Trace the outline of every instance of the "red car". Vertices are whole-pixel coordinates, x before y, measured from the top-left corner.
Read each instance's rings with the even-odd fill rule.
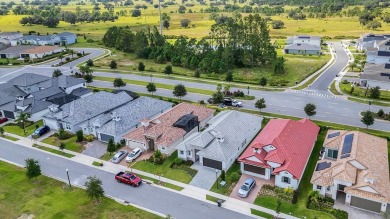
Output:
[[[4,117],[5,118],[1,118],[0,120],[0,124],[4,123],[4,122],[8,121],[8,119]]]
[[[131,185],[135,187],[139,186],[142,182],[142,179],[139,177],[138,177],[132,173],[128,172],[119,172],[119,173],[115,175],[115,179],[120,183],[123,183]]]

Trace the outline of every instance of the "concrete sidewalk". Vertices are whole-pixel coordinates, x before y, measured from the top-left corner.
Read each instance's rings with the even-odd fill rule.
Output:
[[[70,158],[48,152],[41,150],[42,151],[62,158],[71,160],[75,162],[116,174],[120,171],[130,171],[136,174],[142,175],[148,177],[178,186],[183,188],[183,190],[179,191],[158,185],[154,184],[153,185],[158,187],[164,189],[199,200],[210,203],[215,204],[217,203],[206,200],[206,194],[226,201],[222,205],[222,207],[231,210],[257,218],[262,218],[251,214],[251,209],[255,209],[272,215],[277,215],[275,211],[259,206],[249,203],[233,198],[183,183],[170,179],[135,169],[131,169],[123,166],[112,163],[108,161],[104,161],[79,153],[64,149],[63,152],[74,155],[74,157]],[[8,135],[20,139],[20,140],[11,142],[27,147],[30,147],[40,151],[40,149],[32,147],[33,144],[36,144],[50,148],[59,150],[58,147],[43,143],[33,139],[23,137],[10,133],[5,133]],[[279,214],[279,217],[290,219],[294,219],[297,218],[290,215],[283,214]],[[92,165],[93,161],[98,161],[103,162],[103,166],[99,167]],[[3,140],[11,141],[7,139]]]

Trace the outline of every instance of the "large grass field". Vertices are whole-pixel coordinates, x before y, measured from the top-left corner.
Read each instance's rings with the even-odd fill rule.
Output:
[[[70,31],[81,34],[86,34],[89,38],[100,39],[108,28],[113,25],[122,26],[129,26],[135,29],[147,26],[159,26],[159,21],[158,10],[150,4],[143,1],[135,1],[133,6],[116,6],[114,11],[128,10],[127,16],[119,16],[119,19],[114,22],[108,22],[80,23],[73,25],[61,21],[57,28],[48,28],[41,25],[27,26],[22,26],[18,21],[26,15],[13,15],[11,11],[8,16],[0,16],[1,31],[19,31],[26,32],[33,30],[43,34],[64,31]],[[276,16],[270,16],[274,20],[282,20],[285,24],[285,28],[277,30],[271,29],[271,35],[276,36],[288,36],[298,34],[307,34],[327,36],[332,36],[345,35],[358,37],[360,34],[368,32],[382,33],[385,31],[390,31],[390,25],[382,23],[382,27],[376,31],[369,30],[360,26],[358,17],[335,17],[320,19],[312,19],[308,18],[305,20],[299,21],[288,18],[287,13]],[[176,12],[182,1],[176,0],[177,4],[162,8],[162,12],[168,13],[171,18],[170,26],[168,30],[164,29],[164,34],[171,35],[185,35],[194,38],[200,38],[209,34],[210,28],[214,21],[209,20],[209,13],[201,13],[201,9],[209,8],[210,1],[206,1],[207,5],[203,7],[193,0],[195,6],[186,8],[194,12],[182,14]],[[144,4],[149,8],[141,11],[141,17],[131,17],[131,12],[137,4],[141,5]],[[180,28],[180,20],[186,18],[191,20],[190,28]],[[70,5],[60,7],[64,11],[76,11],[76,6],[74,1]],[[80,5],[81,10],[88,10],[92,11],[93,5],[87,2],[87,5]],[[231,16],[232,12],[220,12],[220,14]],[[106,11],[100,3],[101,12]],[[285,6],[286,11],[294,7]],[[232,0],[227,2],[233,4]],[[243,16],[248,15],[243,12]],[[218,7],[222,9],[223,5]]]
[[[71,190],[63,189],[64,183],[54,180],[44,176],[40,176],[35,180],[30,180],[26,177],[25,170],[0,161],[0,212],[1,218],[17,218],[24,213],[33,215],[37,218],[120,218],[143,219],[160,218],[152,214],[130,206],[125,206],[118,203],[113,200],[107,198],[103,198],[101,204],[95,205],[94,201],[88,198],[84,190],[76,188]]]

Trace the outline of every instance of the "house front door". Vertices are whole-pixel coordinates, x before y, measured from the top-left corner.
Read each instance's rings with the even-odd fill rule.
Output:
[[[195,162],[199,161],[199,155],[196,153],[200,151],[196,149],[195,150]]]
[[[153,139],[147,139],[148,146],[148,150],[155,150],[155,146],[154,141]]]

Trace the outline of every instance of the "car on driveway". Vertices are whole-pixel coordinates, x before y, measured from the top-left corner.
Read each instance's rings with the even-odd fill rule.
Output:
[[[134,174],[129,172],[119,172],[119,173],[115,175],[115,179],[120,183],[123,183],[131,185],[135,187],[139,186],[142,182],[142,179]]]
[[[142,150],[139,148],[135,148],[131,153],[130,152],[126,158],[126,162],[132,162],[142,154]]]
[[[121,150],[122,151],[118,151],[112,158],[111,161],[114,163],[118,163],[125,158],[128,153],[128,152]]]
[[[40,127],[34,131],[33,136],[37,137],[41,137],[42,136],[50,131],[50,128],[48,126],[44,125],[45,126]]]
[[[247,179],[246,179],[244,183],[240,188],[238,191],[238,196],[242,198],[244,198],[248,197],[249,194],[251,190],[255,187],[256,183],[256,182],[253,178],[249,178]]]
[[[9,120],[5,117],[0,119],[0,124],[4,123]]]

